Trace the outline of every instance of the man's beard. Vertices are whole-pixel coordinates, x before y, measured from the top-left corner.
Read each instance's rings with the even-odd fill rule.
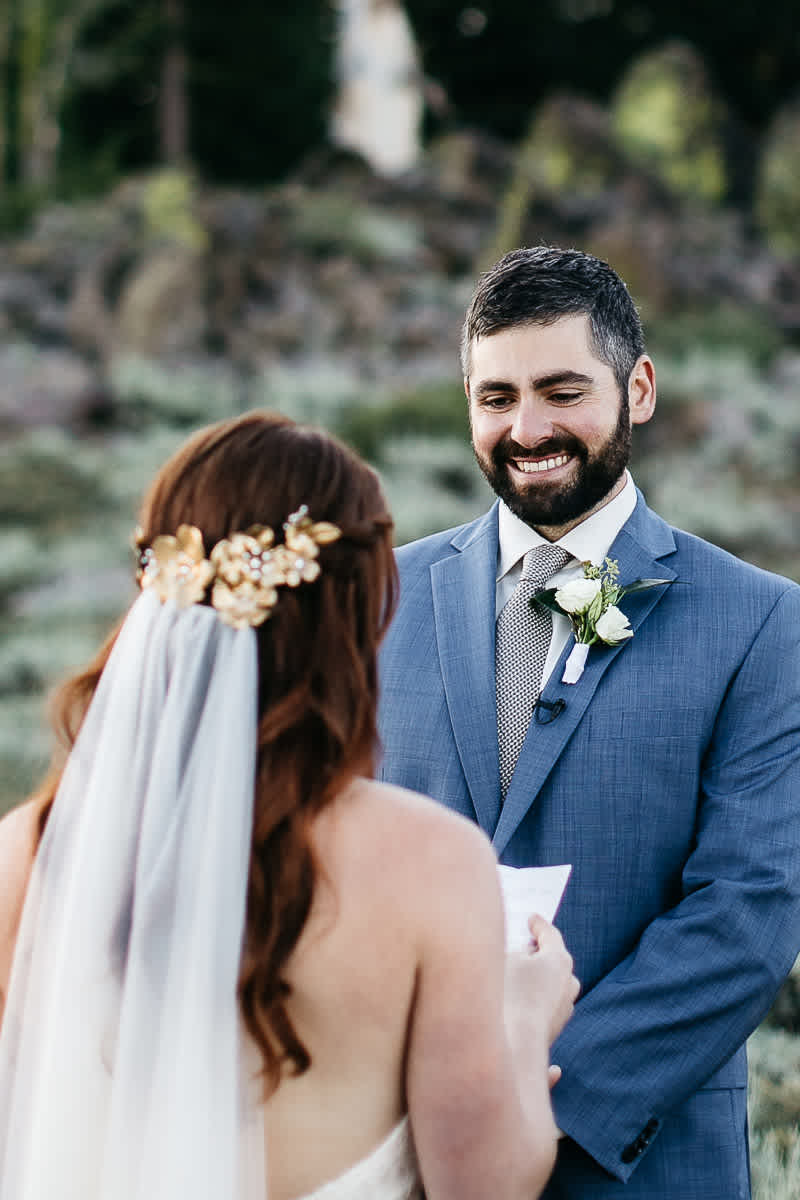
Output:
[[[557,434],[533,447],[522,447],[507,435],[494,446],[488,461],[484,461],[476,454],[476,460],[492,489],[514,514],[531,527],[557,527],[576,522],[595,508],[609,495],[628,464],[631,450],[631,430],[627,396],[622,397],[617,425],[598,453],[591,454],[583,442],[568,433]],[[560,484],[549,484],[546,475],[530,474],[531,485],[523,488],[512,479],[508,469],[509,460],[530,457],[533,453],[537,458],[568,454],[578,463],[571,479]]]

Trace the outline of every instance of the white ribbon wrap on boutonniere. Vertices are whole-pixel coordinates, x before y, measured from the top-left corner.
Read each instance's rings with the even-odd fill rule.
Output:
[[[569,618],[572,625],[575,643],[566,661],[561,682],[567,684],[576,684],[583,672],[590,647],[594,644],[616,645],[634,635],[627,617],[617,606],[617,601],[627,594],[670,583],[668,579],[640,579],[628,585],[621,585],[617,582],[619,570],[617,561],[607,558],[601,566],[588,562],[583,563],[583,577],[572,580],[557,589],[542,589],[535,594],[531,601],[532,605],[538,603]]]
[[[580,678],[583,672],[590,647],[588,643],[577,643],[576,641],[566,661],[564,671],[562,678],[562,683],[572,684],[576,683]]]

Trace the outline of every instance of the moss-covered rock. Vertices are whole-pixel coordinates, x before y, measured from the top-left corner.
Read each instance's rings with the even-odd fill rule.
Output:
[[[14,341],[0,347],[0,431],[7,433],[18,429],[51,425],[64,427],[82,424],[91,405],[95,380],[93,370],[79,355],[62,348],[41,348],[32,343]]]
[[[144,185],[142,196],[142,206],[146,232],[149,236],[174,243],[194,252],[199,252],[207,248],[208,240],[206,232],[195,215],[194,182],[187,171],[172,168],[155,173]]]
[[[132,272],[121,295],[115,325],[114,340],[118,349],[145,354],[169,354],[202,351],[207,325],[207,314],[203,299],[203,272],[194,253],[177,246],[164,248],[149,256]]]
[[[391,262],[415,257],[420,247],[420,231],[416,222],[408,215],[399,216],[359,202],[345,190],[339,192],[319,193],[298,190],[293,198],[291,225],[293,236],[303,248],[314,254],[347,253],[364,263]]]

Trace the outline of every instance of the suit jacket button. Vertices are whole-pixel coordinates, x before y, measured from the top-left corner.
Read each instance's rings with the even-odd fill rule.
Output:
[[[624,1148],[621,1154],[621,1159],[623,1163],[628,1164],[634,1161],[642,1152],[643,1148],[638,1138]]]
[[[650,1143],[653,1135],[659,1127],[658,1120],[651,1118],[643,1129],[639,1134],[629,1145],[624,1148],[621,1154],[621,1161],[627,1164],[633,1162],[647,1147]]]
[[[652,1119],[647,1122],[645,1127],[642,1131],[637,1140],[642,1144],[642,1148],[646,1148],[650,1143],[654,1134],[657,1130],[659,1126],[659,1121]]]

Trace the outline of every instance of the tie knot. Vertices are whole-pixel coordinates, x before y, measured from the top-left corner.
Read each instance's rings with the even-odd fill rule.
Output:
[[[539,586],[543,586],[571,560],[572,555],[562,547],[556,544],[539,546],[526,553],[523,561],[522,578]]]

